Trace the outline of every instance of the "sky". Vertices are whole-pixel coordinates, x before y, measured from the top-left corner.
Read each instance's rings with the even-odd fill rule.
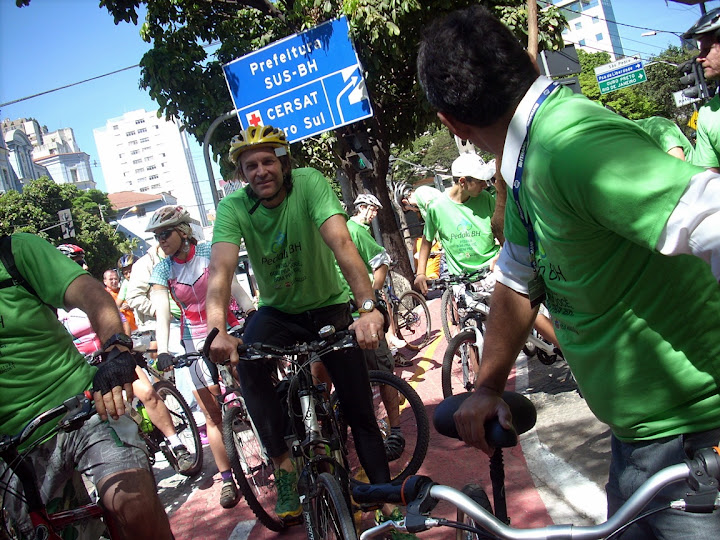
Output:
[[[116,25],[106,9],[98,7],[98,0],[32,0],[29,6],[21,8],[15,7],[15,0],[0,0],[0,105],[67,85],[73,86],[0,107],[0,119],[35,118],[50,131],[68,127],[73,128],[79,148],[89,154],[94,178],[102,191],[105,187],[92,130],[106,125],[107,120],[136,109],[155,110],[158,106],[139,85],[140,68],[136,67],[81,84],[74,83],[137,65],[149,47],[139,36],[139,27],[123,22]],[[611,0],[626,54],[647,57],[659,53],[669,45],[678,45],[680,40],[672,33],[681,34],[700,17],[700,8],[664,0]],[[189,136],[196,169],[202,186],[208,186],[208,174],[203,161],[201,147]],[[720,0],[705,1],[707,10],[720,6]],[[664,31],[648,37],[640,36],[646,29]],[[205,191],[209,203],[209,186]]]

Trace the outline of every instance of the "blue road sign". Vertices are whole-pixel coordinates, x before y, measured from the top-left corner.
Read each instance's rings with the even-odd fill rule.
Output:
[[[606,80],[618,77],[643,69],[643,65],[642,62],[637,62],[618,69],[596,75],[597,81],[602,82]]]
[[[251,125],[271,125],[284,130],[290,142],[295,142],[328,130],[370,117],[373,113],[358,58],[348,34],[348,19],[341,17],[299,34],[295,34],[233,61],[223,66],[226,79],[241,125],[245,128]]]

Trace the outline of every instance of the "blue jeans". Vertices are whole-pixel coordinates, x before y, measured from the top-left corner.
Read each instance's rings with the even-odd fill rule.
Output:
[[[665,467],[683,462],[688,456],[692,457],[696,450],[717,445],[720,440],[720,428],[713,430],[636,443],[623,443],[613,436],[611,441],[612,451],[612,458],[608,483],[606,487],[608,502],[608,516],[612,516],[640,485],[652,475]],[[714,540],[720,537],[720,511],[710,514],[695,514],[672,510],[663,510],[631,526],[620,536],[620,540],[662,539],[673,540]],[[642,512],[667,505],[670,501],[681,499],[689,488],[686,482],[678,482],[663,489]]]

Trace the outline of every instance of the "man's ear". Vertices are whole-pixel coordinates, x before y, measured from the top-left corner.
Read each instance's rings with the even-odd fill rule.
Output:
[[[462,139],[469,140],[472,132],[471,126],[460,121],[450,114],[449,113],[437,112],[437,116],[446,127],[455,135]]]

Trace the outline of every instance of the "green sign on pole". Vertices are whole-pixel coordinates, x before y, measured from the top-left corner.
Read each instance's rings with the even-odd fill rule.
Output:
[[[637,84],[645,82],[647,78],[642,61],[632,58],[626,58],[618,61],[595,68],[595,73],[601,94],[605,94],[620,89]]]
[[[605,81],[599,82],[599,86],[601,94],[605,94],[617,90],[647,81],[646,74],[644,68],[642,70],[630,73],[617,78],[611,79]]]

